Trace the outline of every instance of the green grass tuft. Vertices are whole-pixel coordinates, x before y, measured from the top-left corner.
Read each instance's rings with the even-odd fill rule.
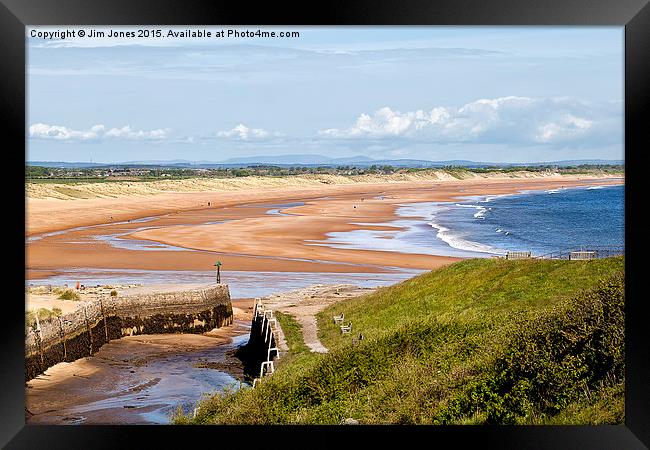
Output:
[[[302,331],[302,326],[292,315],[276,311],[274,314],[279,323],[286,340],[290,355],[293,356],[305,353],[310,352],[309,348],[304,342]]]
[[[62,309],[55,307],[50,310],[46,308],[40,308],[36,310],[30,310],[25,312],[25,330],[26,334],[30,328],[34,328],[36,324],[36,318],[37,316],[39,321],[49,321],[62,315]]]

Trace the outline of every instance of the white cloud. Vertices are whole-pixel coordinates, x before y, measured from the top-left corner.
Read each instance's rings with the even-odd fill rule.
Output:
[[[107,129],[104,125],[98,124],[86,130],[76,130],[63,126],[40,123],[35,123],[29,127],[29,137],[39,139],[48,139],[72,141],[79,140],[83,141],[105,139],[142,140],[161,140],[167,138],[169,131],[168,129],[158,129],[146,131],[142,130],[132,130],[129,125],[119,128],[113,128]]]
[[[550,122],[538,128],[538,132],[535,138],[540,142],[551,142],[558,140],[570,138],[586,134],[592,129],[594,122],[590,120],[574,116],[570,114],[566,114],[554,121],[555,122]]]
[[[240,124],[229,130],[221,131],[216,132],[217,137],[229,139],[246,141],[251,140],[261,140],[283,136],[283,134],[278,132],[270,132],[263,129],[250,128],[242,124]]]
[[[121,128],[113,128],[105,132],[106,137],[126,139],[164,139],[169,131],[164,129],[159,129],[147,131],[139,130],[132,130],[129,126],[125,126]]]
[[[82,140],[97,139],[98,133],[102,132],[104,127],[101,125],[95,125],[88,130],[82,131],[73,130],[63,126],[53,125],[49,125],[41,123],[37,123],[30,126],[29,131],[29,137],[46,139],[67,140]]]
[[[457,107],[435,107],[428,111],[421,110],[402,112],[386,107],[380,108],[371,115],[362,113],[351,127],[342,129],[332,128],[319,131],[320,136],[341,139],[399,139],[441,143],[461,143],[465,142],[484,143],[556,144],[601,139],[613,140],[622,138],[622,106],[618,104],[597,104],[582,102],[569,98],[535,98],[510,96],[492,99],[482,99]]]

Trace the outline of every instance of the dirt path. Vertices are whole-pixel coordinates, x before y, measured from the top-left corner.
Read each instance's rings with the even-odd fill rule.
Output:
[[[316,314],[332,304],[350,298],[371,293],[376,289],[364,288],[347,284],[334,284],[330,285],[316,284],[302,289],[281,293],[262,298],[263,303],[267,308],[292,315],[301,325],[305,344],[314,352],[324,353],[329,350],[319,341]]]

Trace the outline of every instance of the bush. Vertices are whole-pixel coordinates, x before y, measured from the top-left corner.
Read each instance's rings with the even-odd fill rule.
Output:
[[[58,298],[60,299],[67,300],[80,300],[80,298],[79,294],[73,291],[74,290],[67,289],[60,294]]]
[[[35,312],[32,310],[30,310],[25,312],[25,333],[27,334],[28,330],[34,326],[35,320]]]
[[[62,314],[62,310],[59,308],[54,308],[50,310],[46,308],[39,308],[36,313],[38,316],[39,321],[43,321],[52,320],[53,318],[60,317]]]
[[[485,423],[517,424],[530,422],[534,417],[551,417],[566,409],[568,405],[593,391],[598,391],[604,385],[614,385],[624,378],[624,278],[619,274],[606,281],[602,281],[596,289],[582,293],[570,301],[567,306],[556,308],[544,317],[521,324],[515,332],[504,354],[497,359],[490,373],[470,385],[465,394],[455,399],[447,410],[441,412],[440,418],[443,423],[474,411],[482,411],[486,413]]]
[[[110,296],[113,297],[117,297],[118,294],[116,290],[112,290],[110,293]]]

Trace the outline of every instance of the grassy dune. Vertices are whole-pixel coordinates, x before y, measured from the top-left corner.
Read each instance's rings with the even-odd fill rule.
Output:
[[[58,182],[26,182],[26,198],[52,198],[64,200],[99,198],[113,198],[125,196],[138,196],[169,192],[187,192],[230,191],[250,189],[320,186],[324,184],[333,185],[347,185],[361,183],[390,183],[470,179],[543,178],[551,176],[561,176],[561,173],[550,171],[499,171],[479,173],[458,169],[454,170],[420,170],[409,172],[399,172],[391,174],[369,174],[348,176],[331,174],[311,174],[284,176],[251,176],[231,178],[193,178],[177,180],[137,181],[78,181],[70,180]],[[587,175],[609,177],[612,173],[593,170]],[[566,173],[567,176],[575,176],[575,173]]]
[[[590,261],[514,261],[481,259],[464,261],[355,299],[336,304],[319,314],[320,339],[331,350],[327,355],[301,352],[280,360],[276,373],[253,388],[217,395],[202,403],[195,418],[178,416],[175,423],[323,423],[336,424],[349,417],[362,423],[477,424],[622,423],[624,418],[624,277],[624,259],[620,257]],[[353,323],[352,335],[341,335],[331,316],[342,313]],[[361,332],[365,338],[353,344]]]

